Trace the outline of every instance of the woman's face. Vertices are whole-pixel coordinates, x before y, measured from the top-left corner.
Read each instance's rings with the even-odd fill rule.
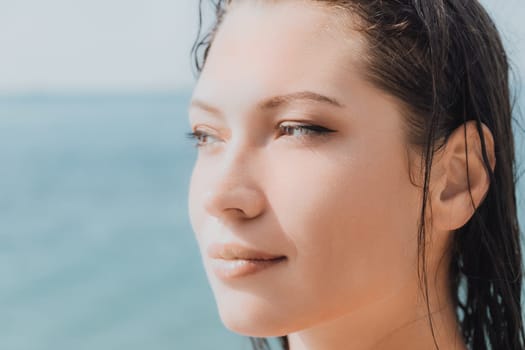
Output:
[[[208,278],[214,293],[222,321],[232,331],[251,336],[276,336],[286,334],[349,314],[401,293],[415,280],[417,259],[417,220],[419,213],[420,191],[410,181],[409,164],[402,117],[394,100],[364,80],[362,59],[364,44],[358,34],[342,27],[341,20],[330,11],[313,3],[287,1],[278,3],[240,2],[229,11],[215,38],[206,63],[194,92],[190,113],[191,128],[200,135],[201,144],[191,180],[189,202],[190,216]],[[234,243],[286,259],[256,273],[223,275],[212,268],[217,261],[208,255],[210,245]]]

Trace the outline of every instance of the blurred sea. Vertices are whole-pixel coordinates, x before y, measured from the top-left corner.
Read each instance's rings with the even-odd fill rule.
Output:
[[[247,339],[226,331],[220,322],[189,223],[187,208],[187,191],[195,150],[183,134],[189,130],[186,111],[189,93],[174,94],[50,96],[34,95],[0,98],[0,349],[4,350],[114,350],[223,349],[240,350],[249,348]],[[522,178],[519,195],[521,221],[524,226],[524,182]],[[517,140],[517,149],[523,152],[524,140]],[[525,153],[521,153],[521,167],[525,167],[523,157]]]
[[[190,94],[175,95],[79,96],[29,96],[13,98],[3,97],[0,103],[0,350],[50,350],[81,349],[114,350],[217,349],[216,344],[221,344],[221,349],[244,349],[245,339],[225,331],[216,313],[212,293],[207,284],[189,222],[186,205],[187,189],[195,150],[183,134],[189,130],[185,109]]]

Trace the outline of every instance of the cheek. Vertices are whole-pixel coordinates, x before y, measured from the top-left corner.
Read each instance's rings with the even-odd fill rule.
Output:
[[[272,207],[283,230],[294,246],[295,255],[291,260],[295,269],[289,284],[300,286],[309,285],[312,300],[320,298],[334,305],[334,312],[341,311],[341,305],[345,305],[350,309],[371,301],[402,287],[407,279],[412,279],[417,255],[416,235],[417,207],[417,191],[410,183],[404,158],[383,152],[375,154],[362,150],[359,157],[331,158],[319,154],[309,153],[304,161],[296,157],[293,163],[276,164],[273,168],[279,170],[273,177],[269,195]],[[323,304],[325,311],[330,308]]]

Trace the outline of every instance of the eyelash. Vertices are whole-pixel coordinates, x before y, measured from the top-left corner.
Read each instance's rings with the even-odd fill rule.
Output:
[[[281,135],[286,135],[286,131],[292,131],[299,130],[307,133],[304,135],[298,137],[317,136],[325,136],[336,131],[321,126],[308,124],[281,124],[276,127],[276,129]],[[197,142],[193,145],[198,148],[209,144],[201,140],[201,138],[215,137],[208,133],[198,130],[194,130],[196,131],[186,133],[186,137]],[[293,136],[292,134],[287,136]]]
[[[203,141],[200,140],[201,137],[214,137],[210,134],[202,131],[196,130],[195,131],[186,133],[187,138],[188,138],[191,140],[195,141],[194,146],[198,148],[203,146],[206,145]]]
[[[306,124],[302,124],[298,123],[299,124],[281,124],[276,128],[281,132],[286,129],[306,131],[308,135],[309,134],[313,134],[313,136],[320,135],[325,135],[329,133],[335,132],[335,130],[328,129],[324,127],[316,125]],[[305,136],[300,136],[303,137]]]

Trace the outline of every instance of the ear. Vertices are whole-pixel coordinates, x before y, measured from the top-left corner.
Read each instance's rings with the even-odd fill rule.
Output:
[[[430,182],[430,203],[432,219],[432,224],[435,228],[449,231],[457,229],[466,224],[486,196],[490,183],[490,177],[483,161],[481,140],[476,125],[476,121],[469,121],[456,129],[449,137],[444,148],[436,158],[437,162],[432,165],[432,174]],[[482,135],[485,143],[488,160],[493,171],[495,167],[495,159],[494,142],[492,134],[486,125],[481,124]]]

